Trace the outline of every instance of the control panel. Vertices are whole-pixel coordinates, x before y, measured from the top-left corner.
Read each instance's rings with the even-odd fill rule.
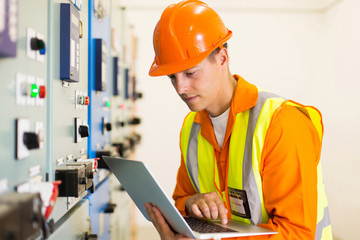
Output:
[[[125,20],[124,10],[118,1],[72,0],[45,1],[35,7],[32,1],[2,0],[0,4],[0,71],[2,78],[0,82],[0,92],[3,116],[0,121],[0,146],[2,167],[0,169],[0,239],[49,239],[53,240],[72,239],[130,239],[129,228],[130,216],[129,211],[130,203],[109,197],[120,190],[119,182],[115,190],[109,183],[110,171],[101,159],[102,155],[130,157],[140,140],[135,128],[141,121],[137,118],[134,94],[135,88],[135,72],[134,62],[124,55],[134,46],[127,46],[131,41],[130,26]],[[122,215],[127,219],[114,217],[114,213]],[[114,228],[111,221],[118,227]]]

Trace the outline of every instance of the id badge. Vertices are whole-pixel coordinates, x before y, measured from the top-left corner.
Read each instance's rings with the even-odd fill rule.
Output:
[[[244,218],[250,219],[251,217],[249,205],[246,192],[245,190],[241,190],[228,187],[228,194],[230,203],[231,213],[234,215]]]

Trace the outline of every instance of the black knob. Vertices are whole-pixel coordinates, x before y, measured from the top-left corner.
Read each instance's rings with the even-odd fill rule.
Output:
[[[87,179],[84,177],[83,177],[79,179],[79,183],[82,184],[86,184],[87,183]]]
[[[111,131],[112,129],[112,124],[111,123],[107,123],[106,122],[105,127],[107,131]]]
[[[144,96],[143,95],[141,92],[137,92],[133,94],[133,96],[134,100],[140,99]]]
[[[37,134],[33,132],[25,132],[23,136],[23,141],[27,148],[30,149],[38,149],[39,147],[39,138]]]
[[[117,123],[117,127],[124,127],[125,126],[125,122],[123,121],[118,121]]]
[[[107,203],[109,204],[107,205],[104,212],[107,213],[113,213],[115,210],[116,204],[111,203]]]
[[[40,52],[43,56],[44,55],[46,50],[44,49],[46,49],[45,42],[41,39],[35,38],[31,38],[30,43],[30,45],[31,49],[37,51],[35,50],[40,50]]]
[[[81,125],[79,128],[79,133],[82,138],[90,136],[89,135],[89,127],[85,125]]]
[[[93,179],[94,177],[94,173],[93,172],[89,172],[88,174],[88,178]]]
[[[16,238],[17,238],[15,233],[13,231],[5,229],[4,233],[3,234],[4,238],[5,237],[4,239],[9,240],[16,240]]]
[[[131,125],[137,125],[141,123],[141,119],[136,117],[130,120],[129,121],[128,123]]]
[[[86,238],[84,239],[89,240],[98,240],[98,238],[99,238],[97,234],[86,234]]]

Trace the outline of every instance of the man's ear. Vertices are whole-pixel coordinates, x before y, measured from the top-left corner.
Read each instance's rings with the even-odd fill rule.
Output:
[[[218,54],[219,60],[221,65],[228,64],[229,60],[228,52],[226,48],[222,48],[219,52]]]
[[[229,61],[229,59],[228,52],[226,48],[223,48],[219,51],[218,56],[218,61],[220,62],[221,66],[226,65],[228,65]]]

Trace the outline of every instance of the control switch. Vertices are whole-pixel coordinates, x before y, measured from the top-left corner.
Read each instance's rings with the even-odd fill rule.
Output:
[[[46,222],[42,214],[41,210],[42,206],[42,202],[39,193],[21,193],[9,192],[0,196],[0,209],[5,205],[8,211],[1,211],[0,220],[0,229],[1,229],[0,233],[6,235],[1,237],[1,239],[35,239],[40,236],[41,230],[45,231]]]
[[[89,135],[89,127],[84,125],[81,125],[79,128],[79,133],[82,138],[90,136]]]
[[[39,144],[39,138],[37,134],[33,132],[25,132],[23,135],[23,141],[26,146],[29,150],[34,149],[38,149],[40,145]]]
[[[128,121],[129,126],[130,125],[139,125],[141,123],[141,119],[137,117],[135,117],[131,119]]]
[[[111,156],[111,151],[109,150],[100,150],[96,151],[96,157],[99,158],[98,163],[98,168],[109,169],[108,165],[106,163],[102,158],[102,156]]]
[[[36,37],[32,37],[34,38],[31,38],[30,43],[31,50],[37,51],[38,50],[41,55],[44,55],[46,52],[46,46],[44,40],[40,39]]]
[[[106,121],[108,120],[104,117],[102,119],[102,132],[104,136],[105,134],[105,133],[112,130],[112,124]]]
[[[40,147],[40,143],[44,141],[44,136],[43,129],[37,133],[35,132],[30,131],[30,122],[28,119],[22,118],[18,118],[20,119],[16,119],[16,159],[21,159],[25,158],[29,156],[29,150],[35,149],[39,149]]]
[[[93,181],[94,175],[92,169],[92,164],[89,160],[89,162],[83,162],[79,163],[75,162],[67,163],[63,165],[56,169],[55,174],[55,178],[57,181],[61,179],[62,183],[59,187],[59,197],[78,197],[84,192],[89,189],[92,192],[94,192],[95,188]]]
[[[20,239],[21,231],[19,224],[20,220],[20,216],[19,213],[15,207],[16,206],[9,206],[6,204],[0,204],[0,239],[9,240],[16,239]]]
[[[93,182],[94,174],[93,169],[93,165],[91,161],[82,161],[80,162],[74,162],[68,163],[65,165],[70,166],[83,166],[85,169],[85,176],[81,178],[81,184],[84,184],[87,191],[89,189],[92,194],[95,190],[95,187]]]
[[[59,187],[59,196],[62,197],[79,197],[85,190],[86,192],[85,185],[81,183],[83,178],[85,178],[85,170],[84,166],[68,166],[64,165],[56,169],[55,174],[55,178],[58,182],[58,180],[62,181],[62,183]]]
[[[117,143],[113,143],[113,145],[116,149],[116,150],[118,153],[120,157],[126,158],[130,155],[131,151],[130,141],[128,139],[122,142]]]
[[[86,123],[86,121],[82,121],[81,119],[77,118],[75,118],[75,143],[77,143],[81,142],[82,138],[88,137],[89,135],[89,127]]]

